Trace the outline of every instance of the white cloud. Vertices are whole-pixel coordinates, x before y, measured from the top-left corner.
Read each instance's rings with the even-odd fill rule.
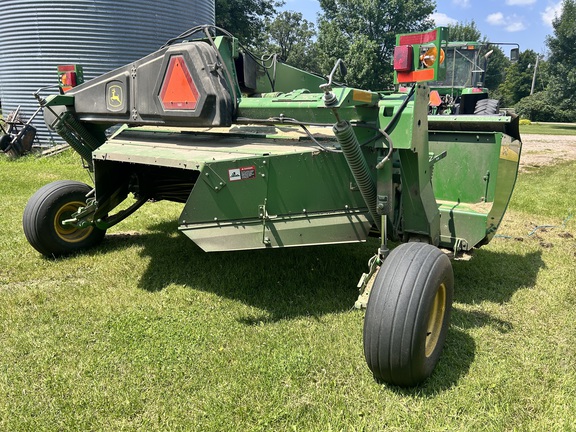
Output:
[[[452,0],[452,4],[453,4],[462,8],[469,8],[470,6],[470,0]]]
[[[509,16],[505,16],[502,12],[497,12],[487,16],[486,21],[489,25],[502,27],[505,31],[510,32],[518,32],[526,29],[527,28],[522,17],[520,17],[514,14]]]
[[[511,22],[506,26],[505,30],[508,32],[516,32],[521,31],[526,29],[526,25],[521,21],[513,21],[515,22]]]
[[[435,21],[436,26],[441,26],[454,25],[458,23],[457,19],[452,18],[447,15],[443,13],[436,13],[438,12],[431,14],[431,18]]]
[[[491,25],[496,25],[500,26],[505,24],[504,15],[500,12],[495,12],[497,13],[490,14],[486,19],[487,22]]]
[[[551,28],[552,28],[552,23],[555,18],[560,16],[562,12],[562,1],[560,1],[553,5],[546,7],[545,11],[541,13],[541,18],[543,23]]]
[[[506,5],[513,6],[522,6],[531,5],[536,3],[536,0],[506,0]]]

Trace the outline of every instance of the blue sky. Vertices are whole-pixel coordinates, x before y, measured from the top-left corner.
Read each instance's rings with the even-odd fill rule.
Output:
[[[562,1],[558,0],[436,0],[437,8],[432,18],[435,19],[437,25],[445,25],[458,22],[474,20],[481,33],[493,42],[511,42],[520,44],[521,50],[530,49],[542,54],[546,53],[545,36],[553,34],[551,23],[555,16],[560,14]],[[317,15],[320,11],[319,1],[315,0],[287,0],[284,9],[302,13],[306,19],[315,23]]]

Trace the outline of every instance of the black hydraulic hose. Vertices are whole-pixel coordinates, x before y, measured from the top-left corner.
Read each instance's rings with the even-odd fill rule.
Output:
[[[225,73],[231,88],[233,95],[234,112],[233,115],[236,116],[240,100],[237,89],[235,83],[236,82],[233,78],[231,73],[226,63],[222,57],[213,39],[208,30],[208,27],[204,27],[204,32],[214,50],[217,57],[220,62]]]
[[[396,124],[407,105],[414,94],[415,92],[416,85],[414,85],[392,118],[389,123],[384,129],[383,131],[387,134],[389,134],[391,130]]]

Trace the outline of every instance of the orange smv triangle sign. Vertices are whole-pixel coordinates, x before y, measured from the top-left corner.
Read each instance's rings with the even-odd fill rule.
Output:
[[[160,92],[160,100],[165,110],[193,110],[196,108],[199,94],[184,58],[182,55],[171,56],[169,63]]]

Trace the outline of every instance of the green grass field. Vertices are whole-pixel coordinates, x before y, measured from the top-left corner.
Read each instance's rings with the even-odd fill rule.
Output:
[[[375,383],[364,361],[362,349],[363,312],[351,309],[357,295],[355,285],[377,245],[377,239],[364,244],[266,251],[206,254],[177,231],[178,204],[151,203],[111,230],[103,245],[87,253],[59,260],[44,259],[28,245],[21,228],[22,211],[29,197],[42,185],[61,178],[90,181],[73,152],[46,159],[28,157],[12,162],[0,157],[0,333],[0,431],[124,431],[273,431],[558,431],[573,430],[576,423],[576,210],[576,162],[568,163],[521,175],[507,216],[496,239],[468,261],[454,261],[456,291],[452,324],[443,355],[433,377],[420,387],[406,390]]]
[[[576,124],[572,123],[561,124],[557,123],[542,123],[534,122],[529,125],[521,125],[520,130],[521,134],[533,134],[556,135],[576,135]]]

